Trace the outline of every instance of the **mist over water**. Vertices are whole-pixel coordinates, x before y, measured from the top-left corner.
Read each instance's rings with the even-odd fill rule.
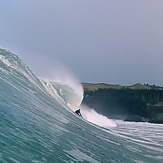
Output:
[[[83,99],[84,91],[82,85],[76,77],[74,77],[70,71],[61,65],[57,67],[60,69],[60,70],[56,72],[55,73],[53,76],[53,81],[56,82],[61,83],[65,85],[67,85],[74,90],[75,94],[72,93],[67,95],[71,96],[67,98],[65,92],[65,96],[64,94],[64,90],[60,90],[60,95],[66,98],[66,102],[67,106],[74,112],[78,109],[80,108],[81,109],[81,113],[84,119],[90,122],[99,126],[107,128],[110,127],[116,127],[116,125],[113,121],[109,119],[105,116],[98,113],[92,108],[87,107],[89,106],[81,105]],[[58,72],[60,73],[57,73]]]
[[[54,74],[52,79],[54,82],[69,86],[72,90],[73,88],[74,93],[72,93],[68,96],[72,99],[66,102],[69,106],[75,107],[79,107],[83,99],[83,97],[84,91],[82,86],[78,79],[71,74],[69,70],[64,67],[59,66],[59,71],[55,72],[55,74]],[[64,91],[62,90],[60,90],[60,95],[64,95]],[[77,109],[73,109],[74,112]]]

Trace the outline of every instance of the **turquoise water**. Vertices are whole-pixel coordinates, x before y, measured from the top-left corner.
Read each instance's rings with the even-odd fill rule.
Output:
[[[71,163],[77,162],[94,163],[132,163],[136,162],[143,163],[163,163],[163,125],[143,123],[129,123],[116,120],[110,120],[103,116],[99,115],[90,109],[80,108],[83,114],[85,119],[77,116],[73,112],[80,104],[83,92],[79,85],[74,87],[71,85],[67,85],[62,83],[47,81],[37,78],[18,56],[6,50],[0,49],[0,162],[5,163],[32,163],[60,163],[64,162]],[[96,120],[100,118],[100,122]]]

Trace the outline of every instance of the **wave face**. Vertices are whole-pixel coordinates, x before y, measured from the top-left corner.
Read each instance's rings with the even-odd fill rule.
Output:
[[[98,114],[92,109],[80,106],[83,96],[83,91],[81,86],[78,82],[52,81],[38,78],[33,73],[19,57],[11,52],[0,48],[0,134],[0,161],[5,163],[12,162],[18,163],[25,162],[41,162],[54,163],[71,162],[110,163],[119,163],[144,162],[151,163],[155,162],[160,163],[163,161],[163,133],[162,135],[163,126],[161,125],[142,123],[130,123],[118,121],[114,122],[108,119],[104,116]],[[74,112],[79,106],[85,119],[78,117]],[[113,127],[116,123],[118,127]]]
[[[59,83],[60,82],[51,81],[43,79],[40,79],[41,82],[49,94],[51,94],[54,98],[58,99],[58,102],[62,101],[65,104],[73,111],[75,111],[80,105],[83,99],[83,89],[81,85],[78,85],[78,87],[74,87],[74,88],[67,84],[63,81]],[[79,91],[76,91],[77,90]]]
[[[40,79],[41,82],[49,94],[53,96],[57,101],[59,103],[62,105],[66,106],[74,112],[78,109],[80,108],[81,109],[82,117],[89,122],[96,125],[107,128],[114,127],[116,127],[116,124],[111,120],[104,116],[99,114],[93,109],[89,108],[86,106],[81,105],[81,103],[83,99],[83,89],[81,85],[75,80],[71,81],[69,85],[63,80],[60,80],[60,83],[43,79]]]

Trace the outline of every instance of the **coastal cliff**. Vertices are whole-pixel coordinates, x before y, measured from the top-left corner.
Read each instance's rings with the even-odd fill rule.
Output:
[[[84,96],[83,103],[90,107],[95,109],[98,112],[105,115],[110,118],[119,118],[119,117],[124,119],[134,115],[142,117],[147,121],[148,118],[150,123],[162,123],[163,107],[163,88],[159,86],[144,84],[145,85],[141,84],[138,83],[131,86],[124,86],[107,84],[103,83],[95,84],[87,83],[83,83],[84,92]]]

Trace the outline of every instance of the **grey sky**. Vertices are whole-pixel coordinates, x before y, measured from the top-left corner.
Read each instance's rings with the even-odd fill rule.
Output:
[[[1,4],[0,15],[0,48],[6,48],[17,53],[38,76],[45,77],[56,71],[56,65],[59,62],[68,67],[77,78],[83,82],[103,82],[116,84],[129,85],[139,82],[159,85],[163,85],[163,0],[105,0],[55,0],[16,0],[12,1],[6,0],[0,0]]]

